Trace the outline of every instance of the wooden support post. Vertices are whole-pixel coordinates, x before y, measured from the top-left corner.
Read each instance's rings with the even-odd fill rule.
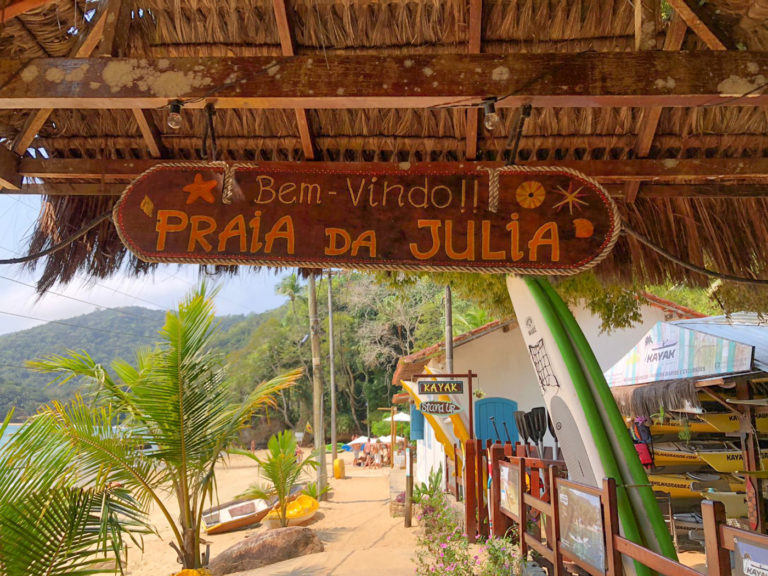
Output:
[[[18,166],[19,160],[18,155],[4,146],[0,146],[0,188],[12,190],[19,190],[22,185],[22,176],[19,172]]]
[[[518,477],[518,484],[519,488],[518,499],[519,508],[518,513],[519,526],[518,524],[519,546],[520,556],[525,561],[528,555],[528,546],[525,540],[525,535],[527,531],[527,507],[525,503],[526,485],[526,466],[525,459],[521,458],[519,462]]]
[[[12,2],[0,9],[0,23],[4,23],[20,15],[49,3],[51,0],[19,0],[15,2]]]
[[[493,529],[493,535],[497,537],[504,537],[509,526],[509,519],[501,512],[500,503],[500,468],[499,463],[504,457],[504,450],[502,445],[498,444],[494,444],[490,449],[491,465],[492,483],[489,497],[491,501],[491,505]]]
[[[483,0],[470,0],[469,11],[469,22],[468,53],[473,54],[480,53],[482,42],[482,16]],[[478,154],[478,131],[480,112],[479,107],[469,107],[466,112],[466,159],[471,160],[476,159]]]
[[[745,404],[741,409],[743,413],[741,420],[740,433],[745,471],[749,473],[761,470],[761,454],[755,431],[756,429],[753,407]],[[751,529],[761,534],[766,534],[766,523],[764,501],[762,494],[761,480],[747,473],[746,479],[746,486],[749,522]],[[739,400],[748,400],[752,399],[751,383],[744,381],[736,383],[736,395]]]
[[[736,43],[728,35],[726,31],[718,26],[713,14],[708,13],[707,3],[696,0],[668,0],[669,4],[701,40],[712,50],[724,51],[737,48]]]
[[[412,508],[413,486],[413,461],[410,444],[406,446],[406,451],[405,455],[406,459],[406,478],[405,501],[405,508],[404,527],[408,528],[412,526]]]
[[[548,543],[553,551],[554,559],[553,576],[561,576],[564,572],[560,550],[559,542],[560,538],[559,503],[556,486],[558,470],[556,466],[549,466],[547,471],[549,488],[550,502],[552,509],[552,516],[551,520],[547,522],[548,531],[547,536]]]
[[[705,540],[705,548],[707,571],[708,576],[730,576],[731,572],[729,551],[724,548],[721,537],[720,526],[726,524],[725,508],[722,502],[704,500],[701,505],[702,507],[702,515]]]
[[[467,440],[465,443],[465,453],[464,474],[465,531],[470,542],[476,542],[477,526],[477,511],[478,507],[476,493],[475,446],[475,441]]]
[[[488,512],[486,496],[486,484],[485,480],[487,468],[487,464],[484,459],[486,452],[484,449],[482,441],[475,439],[476,447],[476,479],[478,510],[478,530],[479,534],[486,537],[489,535],[488,528]]]
[[[623,570],[621,554],[616,550],[615,543],[615,538],[620,535],[615,478],[606,478],[603,482],[603,493],[602,498],[604,522],[604,531],[606,539],[606,562],[607,576],[622,576]]]

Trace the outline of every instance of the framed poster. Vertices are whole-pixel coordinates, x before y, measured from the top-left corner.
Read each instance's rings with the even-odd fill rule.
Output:
[[[768,549],[751,542],[740,541],[739,539],[734,539],[735,563],[733,574],[737,576],[768,576]]]
[[[500,508],[502,512],[509,516],[513,516],[517,518],[519,514],[519,494],[520,490],[519,481],[519,467],[501,461],[499,466],[500,476]]]
[[[558,489],[559,505],[558,513],[560,526],[560,547],[572,555],[600,571],[605,573],[605,546],[602,508],[599,496],[582,492],[573,487],[560,485]]]

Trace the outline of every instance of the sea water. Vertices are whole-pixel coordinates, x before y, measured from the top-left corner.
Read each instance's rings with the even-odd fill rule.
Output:
[[[11,435],[21,428],[22,424],[9,424],[3,435],[0,438],[0,447],[6,444]]]

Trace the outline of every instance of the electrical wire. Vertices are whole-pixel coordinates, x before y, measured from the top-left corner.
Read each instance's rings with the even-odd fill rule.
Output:
[[[710,277],[732,282],[763,286],[768,286],[768,280],[764,279],[754,279],[717,272],[691,263],[683,260],[667,251],[633,229],[626,222],[622,222],[622,232],[632,237],[645,246],[667,259],[687,269]]]
[[[4,265],[19,264],[33,261],[56,252],[64,248],[82,237],[92,229],[111,217],[112,211],[110,210],[93,219],[87,224],[68,238],[57,244],[45,250],[17,258],[5,259],[0,260],[0,265]]]

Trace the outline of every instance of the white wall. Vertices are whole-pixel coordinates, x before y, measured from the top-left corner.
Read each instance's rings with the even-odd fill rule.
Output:
[[[436,439],[435,434],[430,424],[425,421],[424,426],[424,440],[418,440],[416,444],[417,456],[414,469],[414,481],[418,483],[426,482],[431,471],[436,470],[441,466],[443,467],[443,478],[445,481],[446,475],[445,464],[445,452],[441,443]]]
[[[480,387],[487,397],[502,397],[517,401],[519,410],[526,411],[544,404],[525,344],[517,326],[513,324],[506,332],[500,329],[454,348],[454,372],[465,373],[471,370],[478,375],[476,388]],[[576,319],[593,349],[602,369],[606,370],[623,357],[657,322],[665,320],[665,312],[656,307],[646,305],[641,307],[642,321],[630,328],[618,330],[608,333],[600,333],[601,319],[585,308],[579,307],[573,310]],[[464,407],[462,418],[468,428],[467,396],[451,398]],[[432,463],[434,458],[425,444],[423,449],[418,445],[418,458]],[[444,371],[440,361],[433,360],[429,366],[437,372]],[[546,446],[553,446],[554,439],[547,433],[545,440]],[[432,442],[439,452],[444,454],[438,442]],[[425,421],[425,430],[431,427]],[[429,399],[438,399],[435,395]]]

